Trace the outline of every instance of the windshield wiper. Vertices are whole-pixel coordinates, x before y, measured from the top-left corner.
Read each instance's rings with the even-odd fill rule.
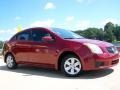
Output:
[[[75,39],[73,38],[63,38],[66,39]]]
[[[75,38],[78,39],[85,39],[83,38]]]

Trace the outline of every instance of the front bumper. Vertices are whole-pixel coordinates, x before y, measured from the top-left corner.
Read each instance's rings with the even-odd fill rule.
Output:
[[[99,55],[95,54],[88,58],[84,59],[84,63],[83,70],[94,70],[108,68],[113,66],[117,64],[118,64],[119,60],[119,54],[111,54],[103,53],[105,54],[101,54]]]

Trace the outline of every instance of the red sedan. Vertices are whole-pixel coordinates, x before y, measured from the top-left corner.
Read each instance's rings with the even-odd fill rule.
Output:
[[[82,70],[94,70],[106,68],[116,65],[119,61],[119,55],[118,51],[115,46],[110,43],[104,42],[103,41],[87,39],[68,30],[61,29],[57,28],[45,28],[40,27],[36,28],[31,28],[22,31],[13,36],[9,41],[4,44],[3,54],[4,56],[4,61],[9,69],[13,69],[17,68],[18,64],[25,64],[34,66],[38,66],[48,68],[52,68],[57,70],[61,70],[65,75],[70,76],[76,76],[80,74]]]

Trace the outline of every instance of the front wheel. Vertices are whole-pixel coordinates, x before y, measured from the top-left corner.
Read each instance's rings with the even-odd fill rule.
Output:
[[[17,67],[17,63],[16,63],[13,55],[9,54],[6,56],[6,60],[5,60],[8,68],[11,69],[16,69]]]
[[[62,59],[61,68],[62,72],[67,76],[73,77],[74,76],[78,76],[80,73],[82,69],[82,65],[80,61],[76,56],[72,55],[68,55],[66,56]]]

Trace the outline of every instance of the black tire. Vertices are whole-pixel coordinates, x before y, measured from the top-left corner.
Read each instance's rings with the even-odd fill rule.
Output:
[[[8,54],[5,59],[6,64],[9,69],[16,69],[17,67],[17,62],[16,64],[15,59],[13,55],[12,54]]]
[[[61,67],[61,69],[62,73],[69,77],[75,77],[79,75],[80,75],[80,74],[82,71],[82,65],[79,59],[79,58],[74,55],[66,55],[66,56],[62,58]],[[74,63],[72,62],[69,61],[74,61]],[[70,67],[70,71],[69,69]],[[69,64],[70,63],[72,64]],[[67,64],[68,64],[68,65],[67,66]],[[77,64],[78,64],[78,65],[77,66]],[[68,70],[67,71],[67,69],[68,69]]]

